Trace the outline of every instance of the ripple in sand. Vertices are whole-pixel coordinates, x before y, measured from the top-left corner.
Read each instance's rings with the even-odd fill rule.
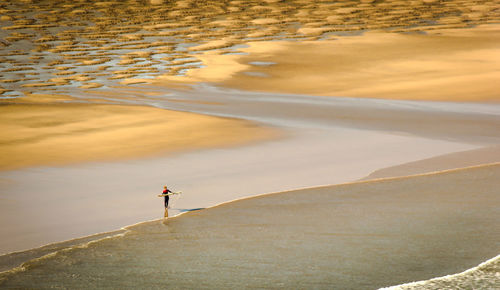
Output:
[[[0,5],[3,39],[0,43],[0,52],[6,59],[6,63],[15,59],[18,63],[30,64],[41,76],[55,73],[53,67],[74,60],[80,68],[95,71],[94,66],[112,61],[123,68],[139,63],[143,57],[149,61],[155,58],[166,71],[179,72],[168,59],[162,59],[181,51],[189,58],[208,50],[214,50],[221,54],[238,53],[229,49],[251,40],[322,40],[334,34],[372,29],[386,29],[393,32],[417,32],[441,27],[455,28],[499,21],[498,1],[477,0],[473,2],[462,0],[439,1],[435,0],[409,1],[387,0],[383,1],[365,0],[338,2],[308,1],[295,0],[287,1],[240,1],[222,2],[213,0],[203,1],[169,1],[153,0],[144,3],[139,1],[115,1],[80,3],[67,0],[53,1],[44,0],[35,2],[27,1],[10,2]],[[21,71],[21,68],[4,67],[2,71],[6,78],[13,79],[12,74]],[[113,79],[117,76],[107,69],[102,69],[99,74]],[[162,70],[149,70],[138,74],[163,74]],[[22,90],[22,81],[8,89]],[[131,50],[140,51],[144,56],[130,54]]]

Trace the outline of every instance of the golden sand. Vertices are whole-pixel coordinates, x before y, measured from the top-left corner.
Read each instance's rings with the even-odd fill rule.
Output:
[[[273,137],[273,130],[261,128],[243,121],[170,111],[148,107],[109,105],[48,102],[58,98],[65,101],[65,98],[46,95],[38,95],[31,98],[41,101],[1,105],[0,110],[0,170],[5,170],[38,165],[63,165],[78,162],[112,160],[151,156],[194,149],[236,145],[248,142]]]
[[[46,1],[11,1],[0,6],[0,56],[5,66],[0,66],[0,70],[6,78],[14,80],[6,89],[19,92],[56,84],[44,76],[57,73],[54,64],[83,69],[99,84],[118,83],[124,78],[131,77],[123,74],[113,78],[113,74],[127,66],[142,62],[158,65],[157,70],[140,72],[139,76],[181,75],[182,71],[164,58],[183,59],[198,56],[200,52],[215,50],[220,53],[240,52],[240,46],[252,41],[288,40],[314,41],[323,40],[354,32],[380,30],[399,33],[432,31],[445,28],[464,28],[482,24],[497,24],[500,19],[499,1],[481,0],[474,1],[460,0],[439,1],[425,0],[409,1],[391,0],[369,1],[364,0],[335,2],[294,0],[286,1],[258,1],[254,0],[222,2],[214,0],[202,1],[137,1],[133,0],[97,2]],[[372,84],[364,89],[377,88],[376,96],[394,95],[407,92],[405,88],[388,93]],[[19,76],[34,70],[40,73],[39,77],[32,80],[26,80]],[[292,54],[293,49],[285,55],[293,58],[300,57],[306,53]],[[346,92],[347,95],[365,95],[362,91]],[[322,50],[321,45],[313,49],[305,44],[306,51]],[[78,86],[97,87],[81,80]],[[105,66],[109,68],[103,72],[99,72],[98,66]],[[488,81],[482,81],[473,80],[474,84]],[[403,88],[412,85],[403,83]],[[196,65],[187,69],[200,67]],[[352,84],[358,85],[361,81]]]
[[[242,49],[250,55],[221,55],[211,52],[198,56],[207,67],[192,70],[184,77],[163,76],[160,80],[171,81],[214,82],[227,87],[256,91],[297,93],[328,96],[365,97],[422,100],[457,101],[500,101],[500,48],[500,25],[489,25],[471,29],[456,29],[436,30],[425,35],[417,34],[392,34],[380,32],[372,32],[359,36],[340,37],[336,40],[295,42],[253,42],[250,48]],[[258,61],[276,64],[262,66],[251,64]]]

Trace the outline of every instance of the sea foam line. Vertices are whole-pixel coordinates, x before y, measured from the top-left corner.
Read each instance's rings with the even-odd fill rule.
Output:
[[[59,254],[67,252],[75,249],[79,249],[86,248],[90,245],[97,242],[113,238],[121,237],[131,231],[127,230],[124,232],[104,237],[97,239],[88,241],[83,243],[70,246],[60,249],[54,251],[29,260],[21,263],[20,265],[5,271],[0,272],[0,283],[4,281],[8,276],[21,272],[28,270],[30,265],[34,263],[42,261],[56,256]],[[55,245],[61,243],[69,242],[73,240],[82,239],[87,237],[81,238],[77,238],[69,240],[62,242],[48,244],[38,248],[42,248],[51,245]],[[96,234],[88,236],[89,237],[96,235],[106,234],[106,232],[102,233]],[[23,251],[15,252],[10,254],[22,253]],[[120,229],[124,231],[124,228]],[[9,253],[5,255],[10,255]]]
[[[500,260],[500,254],[482,263],[477,266],[459,273],[447,275],[440,277],[433,278],[428,280],[424,280],[420,281],[407,283],[388,287],[380,288],[380,290],[396,290],[405,289],[411,287],[424,287],[428,284],[439,281],[450,281],[455,280],[481,270],[481,268],[486,267]],[[498,272],[494,274],[500,281],[500,273]]]
[[[21,254],[28,251],[34,251],[38,250],[42,251],[44,247],[55,246],[59,244],[70,243],[77,240],[92,238],[93,236],[97,236],[109,234],[109,235],[92,240],[68,246],[42,255],[38,257],[27,259],[29,260],[23,262],[19,265],[7,270],[0,272],[0,283],[9,275],[21,272],[28,270],[31,263],[34,263],[57,256],[59,254],[67,252],[72,250],[86,248],[92,244],[105,240],[122,237],[133,231],[130,228],[143,224],[166,220],[161,218],[159,219],[155,219],[143,221],[121,227],[120,229],[106,232],[102,232],[82,237],[75,238],[59,242],[51,243],[27,250],[11,252],[0,256],[3,257],[10,255]],[[181,212],[169,218],[169,219],[177,217],[189,212],[190,211]],[[117,231],[119,233],[112,234]]]

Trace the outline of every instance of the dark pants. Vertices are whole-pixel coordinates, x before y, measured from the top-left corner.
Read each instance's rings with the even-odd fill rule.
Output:
[[[164,200],[165,208],[169,207],[168,206],[169,200],[169,196],[164,196]]]

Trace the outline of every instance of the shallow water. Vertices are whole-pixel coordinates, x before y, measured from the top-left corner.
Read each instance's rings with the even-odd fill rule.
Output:
[[[72,166],[48,168],[43,167],[0,173],[4,200],[0,204],[0,234],[5,237],[0,243],[2,253],[31,248],[49,243],[118,229],[124,226],[163,216],[162,201],[155,196],[166,182],[173,190],[181,190],[185,193],[172,204],[171,216],[188,209],[209,207],[219,203],[257,194],[352,181],[363,177],[378,169],[447,153],[471,149],[500,139],[499,131],[481,129],[492,124],[499,124],[499,106],[489,105],[450,104],[445,108],[439,103],[369,100],[249,93],[205,87],[186,92],[163,90],[167,96],[153,100],[136,98],[131,102],[171,109],[192,111],[219,116],[239,117],[283,130],[284,138],[244,147],[200,151],[170,156],[111,163],[95,163]],[[177,100],[212,101],[225,105],[200,104],[195,102],[171,102],[171,97]],[[460,125],[475,117],[476,122],[465,129]],[[140,91],[132,94],[140,95]]]
[[[0,276],[3,281],[2,287],[39,288],[167,288],[274,288],[371,289],[460,272],[496,255],[500,234],[493,224],[500,218],[498,189],[500,185],[500,165],[430,175],[302,190],[253,198],[205,210],[192,212],[180,217],[163,221],[154,221],[135,226],[125,235],[58,252],[54,255],[26,263],[14,273],[5,273]]]
[[[500,256],[495,257],[475,267],[461,273],[446,276],[423,281],[416,282],[390,287],[385,289],[398,290],[423,289],[498,289],[498,285],[500,284]]]

